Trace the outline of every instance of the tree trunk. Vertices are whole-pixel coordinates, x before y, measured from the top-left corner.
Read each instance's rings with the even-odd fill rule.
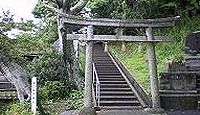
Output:
[[[28,78],[31,78],[30,75],[28,75],[24,69],[16,63],[8,58],[2,55],[0,55],[0,61],[1,59],[0,66],[0,72],[4,74],[3,75],[7,78],[7,80],[15,86],[17,90],[18,97],[20,101],[25,101],[24,96],[24,95],[28,95],[27,101],[28,100],[30,100],[30,95],[31,97],[30,90],[30,84],[28,82]]]
[[[63,58],[64,62],[67,72],[67,73],[69,77],[69,82],[73,85],[79,88],[79,89],[81,88],[80,86],[81,82],[79,68],[78,58],[75,57],[74,52],[73,44],[73,40],[67,40],[67,32],[69,32],[67,28],[68,27],[64,27],[64,23],[62,21],[62,17],[58,16],[57,15],[57,20],[59,36],[60,45],[63,53]],[[62,0],[58,2],[63,4],[62,5],[58,5],[59,7],[60,12],[63,13],[70,14],[70,13],[74,14],[80,11],[85,6],[88,1],[89,0],[79,0],[79,1],[74,7],[70,8],[70,0]]]

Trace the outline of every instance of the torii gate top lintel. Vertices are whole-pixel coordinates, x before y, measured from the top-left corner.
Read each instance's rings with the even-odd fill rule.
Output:
[[[139,19],[131,20],[115,19],[97,18],[86,18],[70,15],[63,15],[63,20],[65,24],[81,25],[85,26],[89,25],[98,26],[115,27],[120,28],[124,28],[128,27],[139,28],[158,27],[170,27],[175,26],[175,22],[180,18],[180,16],[164,18],[150,19]]]
[[[163,18],[151,19],[140,19],[130,20],[112,19],[101,18],[81,17],[71,15],[61,14],[59,14],[63,17],[62,20],[64,24],[82,26],[98,26],[107,27],[126,28],[157,28],[170,27],[175,26],[175,23],[180,17],[181,16]],[[147,41],[146,36],[133,36],[115,35],[117,36],[111,35],[97,35],[92,38],[94,39],[89,39],[88,40],[87,35],[83,35],[77,34],[78,35],[68,34],[67,37],[68,40],[81,40],[86,41],[90,40],[95,41],[121,41],[140,42],[163,42],[170,41],[166,39],[167,37],[160,36],[156,36],[152,39],[154,40],[148,40]]]

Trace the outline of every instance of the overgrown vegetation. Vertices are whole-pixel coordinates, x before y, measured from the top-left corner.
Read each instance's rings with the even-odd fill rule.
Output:
[[[164,35],[169,36],[172,41],[168,43],[161,43],[157,44],[156,48],[158,69],[158,73],[165,71],[165,66],[167,61],[169,60],[178,61],[182,61],[184,56],[184,44],[186,35],[187,35],[192,32],[200,30],[200,18],[198,17],[191,17],[193,18],[184,19],[179,22],[175,27],[164,30],[158,29],[155,33],[155,34],[160,35]],[[148,71],[146,45],[144,44],[129,43],[127,46],[128,46],[128,51],[124,52],[121,51],[121,46],[118,42],[118,44],[114,44],[111,48],[114,53],[120,58],[130,71],[144,88],[148,91],[150,91],[149,78]]]
[[[14,60],[21,65],[34,76],[38,78],[39,91],[38,94],[38,100],[42,106],[38,106],[41,107],[45,110],[43,114],[52,114],[52,115],[59,114],[66,110],[71,109],[75,109],[81,106],[83,102],[83,96],[82,91],[77,90],[77,88],[73,86],[69,83],[69,78],[66,72],[67,72],[63,62],[62,55],[56,51],[55,52],[54,43],[57,39],[57,26],[54,20],[46,20],[41,24],[37,25],[37,31],[29,33],[21,33],[16,36],[12,39],[9,38],[3,33],[16,27],[9,27],[6,31],[1,31],[0,36],[0,52]],[[6,114],[7,115],[27,115],[31,114],[29,105],[17,102],[16,103],[12,103],[0,109],[2,115]],[[33,28],[28,24],[24,21],[23,28]],[[37,55],[31,62],[28,56],[32,55]],[[50,105],[52,105],[53,110],[46,108]],[[61,107],[61,111],[57,110],[60,105],[65,105]],[[12,21],[13,25],[17,22]],[[8,24],[11,22],[3,22]],[[85,75],[82,72],[81,75]],[[37,114],[42,114],[40,112]],[[20,28],[22,29],[22,25]],[[83,77],[78,76],[81,78]],[[34,28],[35,30],[35,25]]]
[[[0,111],[0,115],[32,115],[33,114],[30,109],[30,104],[26,102],[22,103],[17,102],[13,102],[3,107],[1,107]]]

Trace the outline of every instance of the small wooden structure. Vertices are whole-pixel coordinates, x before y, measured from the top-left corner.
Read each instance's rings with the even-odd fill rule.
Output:
[[[158,28],[171,27],[175,25],[175,21],[180,18],[179,17],[151,19],[128,20],[110,19],[105,19],[101,18],[97,19],[89,18],[85,18],[69,15],[63,14],[61,13],[62,18],[62,22],[66,25],[82,26],[86,26],[88,27],[86,35],[82,34],[75,35],[69,34],[66,36],[68,37],[63,39],[72,40],[77,40],[86,41],[87,45],[86,46],[86,56],[85,77],[85,95],[84,106],[87,107],[92,107],[92,77],[93,73],[92,66],[92,49],[93,41],[118,41],[125,42],[123,41],[134,42],[142,42],[147,43],[148,47],[147,48],[148,52],[149,72],[150,80],[151,84],[152,106],[152,108],[157,109],[161,108],[160,107],[160,102],[159,91],[158,82],[157,71],[156,60],[155,47],[155,43],[160,42],[169,41],[166,37],[160,36],[154,36],[153,33],[153,28]],[[122,35],[119,33],[115,35],[94,35],[93,32],[95,26],[109,27],[124,28],[144,28],[146,35],[142,36],[128,36]]]

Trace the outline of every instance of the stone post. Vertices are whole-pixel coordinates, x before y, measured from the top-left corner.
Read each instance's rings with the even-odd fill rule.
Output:
[[[154,42],[149,42],[148,45],[147,49],[148,53],[148,61],[149,67],[150,83],[151,87],[152,103],[152,108],[155,109],[160,108],[160,104],[159,89],[158,84],[157,69],[156,61],[155,46]],[[146,28],[146,32],[147,40],[154,40],[154,37],[152,32],[152,28],[148,27],[150,28]]]
[[[36,115],[37,109],[37,78],[35,77],[33,77],[31,81],[31,110],[33,113],[33,115]]]
[[[104,52],[108,52],[109,51],[108,42],[104,42],[104,46],[105,44],[104,48]]]
[[[93,77],[92,79],[93,74],[92,59],[92,41],[88,41],[86,45],[86,58],[85,73],[85,96],[84,103],[84,107],[88,107],[88,108],[92,107],[92,87]],[[93,26],[91,25],[89,25],[87,29],[87,39],[93,39],[94,35],[93,37]]]
[[[123,34],[123,29],[121,28],[117,28],[116,32],[117,34],[115,35],[119,36],[122,36]],[[126,45],[125,41],[124,43],[123,41],[122,44],[121,51],[124,52],[127,50]]]

